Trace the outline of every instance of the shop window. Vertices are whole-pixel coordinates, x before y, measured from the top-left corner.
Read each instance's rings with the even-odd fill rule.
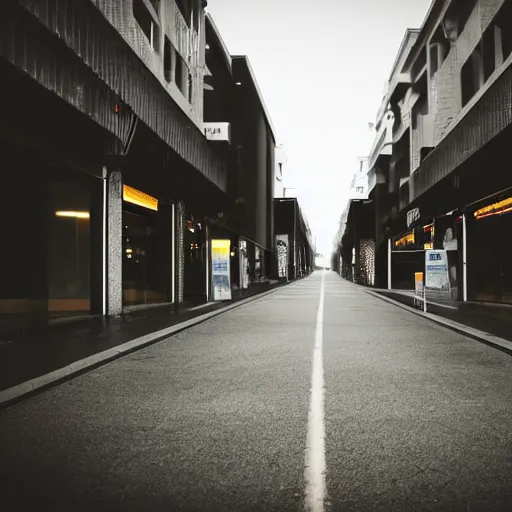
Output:
[[[49,188],[49,201],[50,213],[48,229],[48,295],[50,311],[90,311],[90,272],[91,262],[90,255],[91,247],[90,232],[91,204],[90,191],[88,187],[79,183],[62,182],[51,184]]]
[[[133,14],[137,22],[153,49],[158,52],[160,49],[160,28],[152,13],[147,8],[143,0],[133,0]]]

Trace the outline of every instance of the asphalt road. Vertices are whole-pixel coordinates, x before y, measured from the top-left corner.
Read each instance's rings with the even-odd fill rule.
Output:
[[[313,356],[322,274],[317,274],[265,297],[0,411],[0,507],[6,511],[37,510],[68,511],[303,511],[305,498],[304,471]],[[333,274],[325,274],[325,296],[323,318],[324,416],[326,481],[325,510],[344,511],[499,511],[512,510],[512,357],[452,332],[372,296]]]

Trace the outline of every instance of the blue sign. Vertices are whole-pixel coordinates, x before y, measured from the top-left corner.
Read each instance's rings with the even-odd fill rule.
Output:
[[[440,253],[429,253],[429,261],[442,261],[442,257]]]

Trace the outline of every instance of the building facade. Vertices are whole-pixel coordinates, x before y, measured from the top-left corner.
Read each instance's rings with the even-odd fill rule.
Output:
[[[221,216],[211,222],[211,236],[217,239],[229,240],[231,245],[230,260],[232,294],[236,295],[245,294],[249,290],[264,287],[270,276],[275,273],[276,263],[275,243],[273,233],[274,211],[273,199],[274,193],[274,171],[276,164],[276,141],[275,132],[249,60],[246,56],[231,56],[212,18],[208,15],[206,19],[207,48],[206,53],[207,77],[204,90],[205,130],[211,146],[228,165],[227,196]]]
[[[0,5],[0,69],[4,94],[1,98],[0,141],[3,163],[0,176],[4,190],[10,191],[0,205],[7,248],[0,257],[0,324],[14,330],[31,320],[45,322],[55,316],[118,315],[135,308],[156,305],[202,302],[212,299],[211,229],[224,225],[222,219],[229,217],[234,230],[240,204],[246,204],[246,236],[265,253],[253,261],[266,262],[273,250],[273,193],[275,137],[247,59],[242,56],[232,68],[231,90],[236,98],[226,108],[237,134],[236,147],[242,146],[242,155],[215,144],[205,129],[204,120],[224,121],[205,109],[208,80],[206,61],[207,26],[203,0],[44,0],[40,2],[21,0]],[[18,208],[21,196],[25,206]]]
[[[376,252],[375,235],[375,202],[369,198],[369,189],[370,181],[369,164],[370,158],[361,156],[357,160],[357,171],[354,175],[350,186],[348,203],[340,218],[338,231],[335,237],[331,265],[333,269],[343,277],[357,283],[369,286],[375,286],[375,256]]]
[[[443,249],[447,251],[452,299],[512,303],[512,269],[509,256],[510,237],[506,236],[509,227],[512,190],[509,173],[505,172],[510,149],[507,143],[512,117],[510,104],[512,49],[511,42],[512,4],[509,0],[437,0],[432,3],[421,29],[408,31],[394,67],[382,108],[393,113],[392,152],[377,149],[370,159],[370,197],[374,196],[376,203],[376,236],[378,248],[377,280],[393,288],[414,288],[414,273],[425,269],[425,249]],[[386,259],[392,275],[387,274]]]
[[[281,280],[292,280],[307,276],[314,270],[315,264],[315,249],[310,228],[306,217],[298,202],[297,198],[274,198],[275,208],[275,226],[277,253],[277,278]]]

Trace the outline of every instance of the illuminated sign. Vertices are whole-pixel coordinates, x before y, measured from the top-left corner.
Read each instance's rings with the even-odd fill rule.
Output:
[[[407,227],[409,227],[415,222],[419,220],[420,216],[419,208],[414,208],[407,213]]]
[[[58,217],[63,217],[81,219],[88,219],[90,218],[90,214],[89,212],[81,211],[58,211],[54,214]]]
[[[212,280],[213,300],[216,301],[231,300],[230,263],[231,240],[223,240],[213,239],[211,243],[212,271]]]
[[[138,190],[128,186],[124,184],[123,189],[123,201],[134,204],[151,210],[158,211],[158,200],[155,198]]]
[[[478,210],[474,213],[475,218],[479,218],[486,217],[491,215],[504,213],[512,210],[512,198],[508,198],[501,201],[490,205],[485,207]]]
[[[399,239],[395,241],[395,247],[399,247],[406,246],[410,244],[414,244],[415,243],[415,239],[414,232],[410,232],[404,236]]]
[[[204,123],[204,132],[207,139],[213,141],[224,141],[231,142],[230,123]]]

